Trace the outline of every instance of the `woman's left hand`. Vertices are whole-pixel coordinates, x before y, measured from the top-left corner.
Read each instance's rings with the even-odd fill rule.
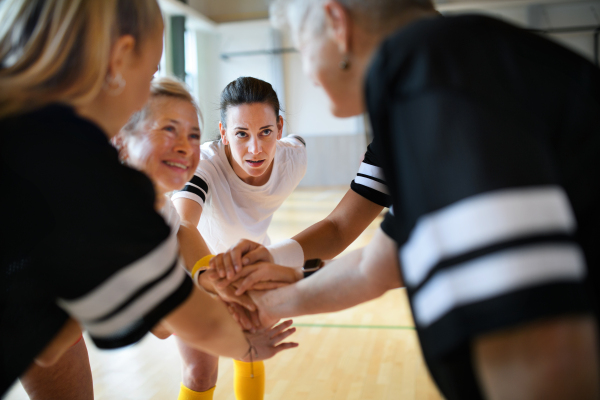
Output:
[[[283,350],[293,348],[298,346],[298,343],[292,342],[280,343],[296,331],[296,328],[290,328],[293,322],[292,320],[287,320],[280,324],[272,327],[259,330],[255,333],[245,332],[246,337],[252,345],[252,346],[255,351],[250,358],[250,353],[246,354],[241,361],[247,362],[264,360],[272,357],[276,354]]]

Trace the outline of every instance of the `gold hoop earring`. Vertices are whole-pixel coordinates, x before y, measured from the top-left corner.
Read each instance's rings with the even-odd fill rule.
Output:
[[[350,67],[350,62],[349,58],[347,54],[346,53],[343,57],[342,61],[340,61],[339,66],[340,69],[343,70],[348,70]]]
[[[113,76],[110,73],[106,76],[103,88],[109,95],[114,96],[121,94],[124,89],[126,85],[126,81],[122,76],[120,72],[117,72],[115,76]]]

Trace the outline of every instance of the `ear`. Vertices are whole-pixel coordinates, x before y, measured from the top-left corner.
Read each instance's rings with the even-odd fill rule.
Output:
[[[282,134],[284,123],[283,117],[280,114],[279,119],[279,120],[277,124],[278,133],[277,134],[277,140],[279,140],[282,138]]]
[[[223,144],[227,145],[229,144],[227,138],[226,134],[226,130],[223,126],[221,120],[219,123],[219,128],[221,139],[223,143]]]
[[[331,0],[324,4],[324,9],[327,26],[331,33],[334,41],[337,45],[340,53],[345,54],[351,51],[351,47],[352,20],[349,13],[344,6],[335,0]]]
[[[136,60],[135,55],[135,49],[136,41],[132,35],[123,35],[116,40],[111,50],[109,64],[109,74],[114,75],[121,72],[125,66],[129,66]]]

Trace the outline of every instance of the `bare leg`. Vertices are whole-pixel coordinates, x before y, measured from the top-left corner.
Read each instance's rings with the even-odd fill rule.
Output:
[[[34,363],[20,379],[23,386],[31,400],[93,400],[93,384],[87,349],[85,342],[82,338],[78,343],[68,349],[66,353],[59,359],[57,363],[49,367],[41,367]]]
[[[218,357],[197,350],[188,346],[178,338],[176,338],[183,364],[183,385],[194,391],[201,392],[207,391],[216,385],[218,373]]]

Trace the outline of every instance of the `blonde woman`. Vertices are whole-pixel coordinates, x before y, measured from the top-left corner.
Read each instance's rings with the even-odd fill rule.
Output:
[[[274,354],[271,344],[251,343],[222,304],[194,286],[178,263],[177,238],[155,209],[155,193],[151,181],[141,173],[121,164],[109,140],[148,99],[150,84],[161,56],[163,25],[160,10],[155,0],[3,0],[0,4],[0,178],[6,194],[0,199],[0,236],[2,240],[0,292],[0,393],[4,393],[12,383],[33,362],[46,366],[54,364],[80,337],[83,326],[99,348],[117,348],[137,341],[159,322],[190,345],[215,354],[247,359],[255,347],[258,359]]]

